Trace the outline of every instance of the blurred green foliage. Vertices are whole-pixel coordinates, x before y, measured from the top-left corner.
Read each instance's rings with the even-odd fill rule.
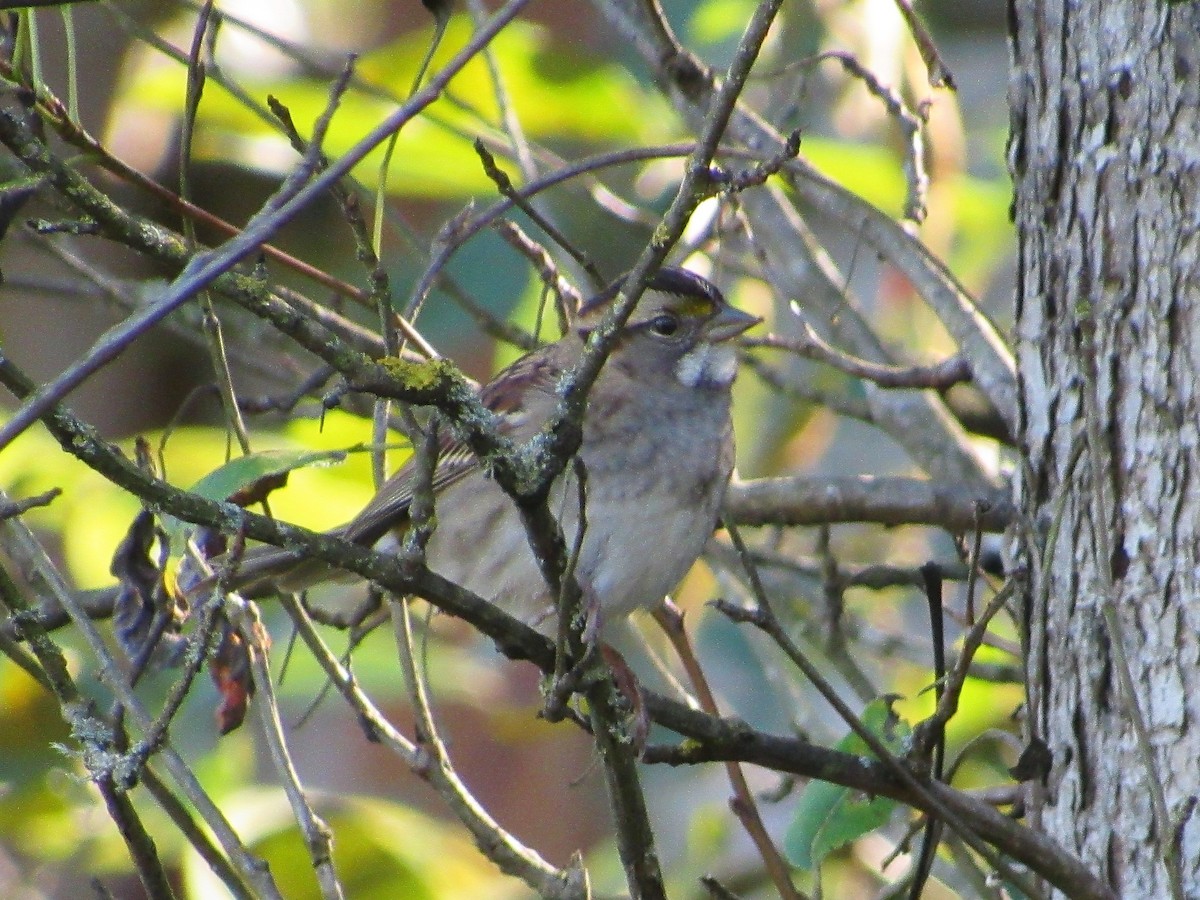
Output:
[[[530,139],[548,141],[554,146],[652,143],[664,140],[663,125],[671,121],[665,102],[653,91],[638,85],[625,70],[591,53],[581,42],[563,43],[535,24],[518,21],[502,32],[490,47],[503,73],[511,108]],[[463,199],[495,189],[482,170],[472,145],[477,128],[499,135],[497,98],[484,60],[476,57],[450,83],[444,97],[401,131],[388,178],[389,193],[432,199]],[[292,153],[277,127],[218,83],[210,80],[199,114],[193,152],[198,159],[234,160],[253,167],[271,159],[291,166]],[[161,66],[153,48],[135,49],[123,88],[114,103],[114,114],[121,115],[124,106],[175,117],[182,108],[186,84],[183,68]],[[430,34],[418,31],[366,53],[353,66],[358,78],[400,92],[411,82],[426,52]],[[332,157],[343,154],[394,109],[403,96],[351,91],[341,100],[326,135],[324,150]],[[329,79],[295,75],[271,80],[248,76],[240,86],[260,102],[272,95],[288,108],[303,135],[329,103]],[[432,72],[465,46],[473,31],[469,16],[453,15],[430,66]],[[372,190],[376,187],[383,149],[379,148],[355,169],[355,179]]]
[[[515,884],[501,877],[474,849],[471,840],[459,828],[431,821],[429,817],[396,804],[370,797],[319,797],[315,808],[337,836],[339,868],[348,897],[381,900],[402,897],[417,900],[468,900],[480,897],[516,897]],[[278,790],[256,788],[243,790],[226,798],[223,806],[255,852],[268,862],[285,897],[291,900],[317,900],[322,896],[289,806]],[[202,860],[190,852],[184,860],[184,878],[190,897],[219,897],[225,889]]]

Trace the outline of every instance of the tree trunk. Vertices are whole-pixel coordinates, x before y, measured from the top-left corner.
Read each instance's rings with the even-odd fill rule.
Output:
[[[1044,783],[1033,783],[1031,819],[1081,856],[1125,898],[1200,897],[1200,502],[1200,6],[1145,0],[1013,0],[1010,6],[1013,59],[1011,159],[1019,244],[1016,333],[1022,409],[1019,440],[1028,465],[1020,476],[1020,501],[1028,516],[1030,588],[1026,598],[1030,737],[1046,742],[1052,760]]]

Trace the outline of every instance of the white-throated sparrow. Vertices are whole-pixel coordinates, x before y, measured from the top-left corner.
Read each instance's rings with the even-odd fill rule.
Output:
[[[728,305],[719,291],[704,278],[679,268],[663,268],[651,278],[588,396],[579,456],[586,470],[586,526],[575,570],[576,578],[604,622],[625,616],[638,607],[655,607],[692,566],[713,531],[735,460],[729,405],[737,358],[728,341],[761,320]],[[531,624],[541,625],[554,610],[554,601],[534,559],[516,506],[461,443],[451,442],[440,455],[434,478],[437,526],[425,549],[429,568]],[[517,442],[530,440],[554,411],[560,377],[578,361],[586,338],[619,293],[620,280],[584,305],[571,331],[556,342],[527,354],[500,373],[480,391],[483,403],[500,416],[501,428]],[[404,532],[415,483],[414,468],[402,465],[355,519],[337,531],[343,536],[368,546]],[[314,580],[314,570],[281,552],[248,557],[238,583],[273,581],[291,591]],[[579,522],[578,495],[570,465],[553,486],[550,509],[559,519],[568,546],[572,547]]]

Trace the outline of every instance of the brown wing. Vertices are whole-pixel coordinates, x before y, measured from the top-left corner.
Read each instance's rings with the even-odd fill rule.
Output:
[[[406,523],[415,487],[415,469],[411,462],[405,462],[383,485],[363,510],[349,523],[339,530],[345,538],[367,545],[375,544],[387,531]],[[439,491],[461,479],[477,467],[477,462],[467,447],[451,435],[447,434],[439,440],[439,457],[432,481],[434,492]]]
[[[554,348],[543,348],[517,360],[483,388],[480,397],[485,407],[498,415],[500,433],[518,440],[526,440],[549,413],[554,403],[555,387],[563,369],[552,360]],[[415,485],[415,471],[411,462],[406,462],[385,483],[364,509],[340,531],[347,538],[366,545],[375,544],[386,532],[406,523]],[[439,440],[439,455],[432,483],[435,494],[478,469],[478,461],[468,447],[454,435],[446,433]]]

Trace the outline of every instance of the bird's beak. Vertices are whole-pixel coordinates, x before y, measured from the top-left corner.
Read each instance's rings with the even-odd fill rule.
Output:
[[[750,314],[730,306],[724,306],[715,317],[708,321],[705,326],[705,332],[708,339],[714,343],[731,339],[741,334],[748,329],[762,322],[761,318]]]

